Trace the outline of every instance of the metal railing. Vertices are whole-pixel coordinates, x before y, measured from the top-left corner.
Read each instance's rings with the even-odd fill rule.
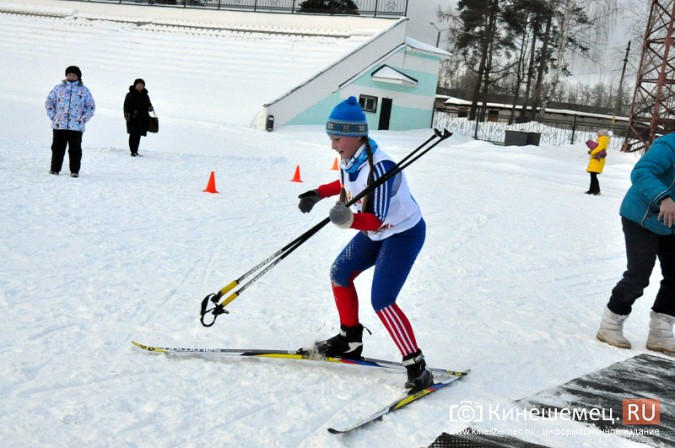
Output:
[[[595,140],[597,136],[597,130],[606,129],[613,132],[609,147],[620,151],[625,138],[627,127],[626,122],[618,122],[609,126],[606,121],[582,120],[573,120],[539,119],[531,122],[508,125],[508,120],[500,118],[481,122],[462,117],[457,113],[435,110],[433,118],[433,128],[446,129],[452,132],[481,140],[499,144],[504,144],[507,130],[522,131],[540,134],[540,143],[555,146],[581,144],[588,140]]]
[[[137,4],[142,4],[161,7],[190,8],[260,12],[304,13],[309,12],[301,7],[305,0],[63,0],[67,1],[82,1],[96,3]],[[384,18],[399,18],[407,15],[408,0],[351,0],[358,9],[356,13],[345,12],[341,0],[323,0],[326,9],[319,11],[314,9],[309,13],[325,15],[351,15],[368,16]]]

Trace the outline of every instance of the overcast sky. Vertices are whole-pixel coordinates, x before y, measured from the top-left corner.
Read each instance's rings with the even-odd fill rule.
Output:
[[[436,15],[437,8],[442,5],[444,9],[454,6],[456,0],[408,0],[408,15],[410,22],[408,28],[408,34],[414,38],[430,44],[435,44],[437,38],[438,32],[429,22],[435,22],[438,28],[442,30],[446,25],[439,24]],[[446,36],[442,35],[442,39]]]

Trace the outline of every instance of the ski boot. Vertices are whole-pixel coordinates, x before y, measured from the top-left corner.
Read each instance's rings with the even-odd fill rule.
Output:
[[[416,352],[405,356],[402,363],[406,368],[408,378],[404,388],[410,389],[409,393],[413,394],[422,390],[432,385],[434,382],[432,373],[426,368],[426,363],[420,349]]]
[[[341,324],[341,331],[335,336],[329,339],[315,342],[314,347],[314,352],[321,356],[328,357],[338,357],[352,359],[360,359],[363,349],[362,336],[364,327],[360,324],[352,327],[347,327]]]

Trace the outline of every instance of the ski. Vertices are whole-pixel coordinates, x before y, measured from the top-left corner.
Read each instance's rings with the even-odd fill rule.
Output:
[[[135,341],[131,341],[133,345],[145,351],[157,353],[184,355],[215,356],[219,356],[249,358],[264,358],[314,361],[367,367],[398,371],[406,371],[405,366],[399,362],[368,358],[353,359],[337,357],[328,357],[318,356],[307,349],[302,349],[294,351],[258,349],[195,348],[173,347],[161,347],[144,345]],[[455,372],[444,369],[436,368],[428,368],[434,375],[451,376],[461,376],[465,372]]]
[[[327,430],[332,434],[342,434],[350,432],[380,419],[384,416],[404,407],[411,403],[429,395],[447,386],[457,380],[462,378],[468,374],[468,372],[463,372],[445,371],[449,377],[437,382],[430,386],[416,393],[408,394],[386,406],[377,412],[367,417],[360,420],[348,427],[343,429],[328,428]]]

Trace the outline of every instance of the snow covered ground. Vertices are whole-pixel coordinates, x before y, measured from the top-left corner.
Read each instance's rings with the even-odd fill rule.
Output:
[[[239,297],[209,330],[198,323],[201,298],[223,287],[325,217],[330,201],[321,202],[309,216],[297,211],[297,195],[337,176],[331,169],[335,156],[321,127],[284,128],[266,134],[247,127],[257,108],[245,96],[261,97],[259,90],[278,88],[276,75],[303,69],[302,57],[315,56],[322,41],[291,42],[281,37],[259,38],[184,35],[179,29],[152,33],[106,21],[89,21],[81,26],[57,19],[0,15],[0,101],[0,210],[3,225],[0,240],[0,436],[2,447],[252,447],[428,446],[440,433],[458,431],[470,424],[451,417],[451,407],[464,402],[512,407],[514,401],[643,352],[657,276],[627,323],[626,333],[636,348],[625,352],[595,341],[595,332],[609,292],[624,270],[623,239],[617,212],[637,156],[612,152],[600,180],[603,196],[587,197],[586,151],[582,146],[500,147],[455,135],[405,171],[427,221],[428,240],[398,301],[411,319],[430,365],[473,372],[460,382],[350,436],[330,436],[327,426],[345,426],[399,396],[404,378],[401,374],[350,367],[274,360],[242,360],[165,356],[139,352],[129,341],[168,346],[295,349],[336,333],[338,324],[328,280],[329,265],[354,232],[327,226]],[[84,136],[81,178],[49,175],[51,132],[42,103],[69,64],[79,65],[99,107]],[[471,424],[484,429],[524,431],[521,438],[553,447],[635,447],[641,445],[570,422],[486,421]],[[121,105],[129,84],[136,76],[144,77],[161,121],[160,133],[142,140],[139,159],[129,157]],[[369,273],[356,281],[362,298],[362,321],[374,334],[366,338],[366,356],[397,360],[398,353],[368,303]],[[399,160],[431,134],[430,130],[372,133],[384,149]],[[256,66],[255,52],[275,50],[286,59],[277,69]],[[203,193],[212,170],[220,194]],[[227,88],[245,76],[246,85],[255,92]],[[228,47],[242,49],[239,57],[220,58]],[[304,183],[289,182],[298,164]],[[554,435],[544,429],[570,429],[571,436]]]

